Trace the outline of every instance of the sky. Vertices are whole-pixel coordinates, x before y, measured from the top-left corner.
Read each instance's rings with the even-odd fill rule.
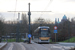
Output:
[[[0,0],[0,16],[4,18],[6,21],[9,20],[16,20],[18,17],[18,13],[12,12],[7,12],[10,11],[28,11],[28,3],[30,3],[30,11],[52,11],[50,12],[34,12],[36,13],[32,12],[31,13],[31,20],[32,22],[38,18],[42,18],[47,19],[53,21],[56,19],[54,18],[59,18],[60,22],[61,20],[64,15],[64,14],[68,17],[66,18],[71,18],[75,17],[75,0]],[[24,13],[28,14],[28,12],[21,12],[19,13]],[[17,2],[16,3],[16,1],[17,1]]]

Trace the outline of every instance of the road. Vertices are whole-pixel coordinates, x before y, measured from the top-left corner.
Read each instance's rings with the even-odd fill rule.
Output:
[[[2,50],[26,50],[24,46],[20,43],[12,42],[13,43],[8,43],[7,46]]]
[[[30,44],[21,42],[20,43],[14,42],[10,43],[6,44],[8,45],[2,50],[68,50],[72,47],[74,46],[65,46],[61,44],[40,44],[34,43]]]

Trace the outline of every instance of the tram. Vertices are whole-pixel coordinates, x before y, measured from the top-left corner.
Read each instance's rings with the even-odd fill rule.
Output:
[[[44,42],[49,43],[50,41],[50,28],[47,26],[41,26],[37,28],[34,32],[36,35],[37,33],[38,39],[38,43],[44,43],[42,42],[46,43]]]

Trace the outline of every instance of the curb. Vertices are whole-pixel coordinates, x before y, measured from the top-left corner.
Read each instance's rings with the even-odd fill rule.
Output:
[[[5,45],[0,48],[0,50],[1,50],[8,44],[6,43]]]

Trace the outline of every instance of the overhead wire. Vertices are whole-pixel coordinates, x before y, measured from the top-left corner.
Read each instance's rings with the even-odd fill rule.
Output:
[[[44,10],[44,11],[48,8],[52,1],[53,0],[50,0],[45,9]],[[44,13],[42,11],[40,16],[41,18]]]
[[[48,8],[52,1],[53,0],[50,0],[45,9],[44,10],[44,11]],[[15,6],[15,10],[16,12],[17,4],[17,0],[16,0]],[[43,13],[42,11],[40,17],[44,14]],[[15,11],[14,13],[14,19],[15,17]]]

